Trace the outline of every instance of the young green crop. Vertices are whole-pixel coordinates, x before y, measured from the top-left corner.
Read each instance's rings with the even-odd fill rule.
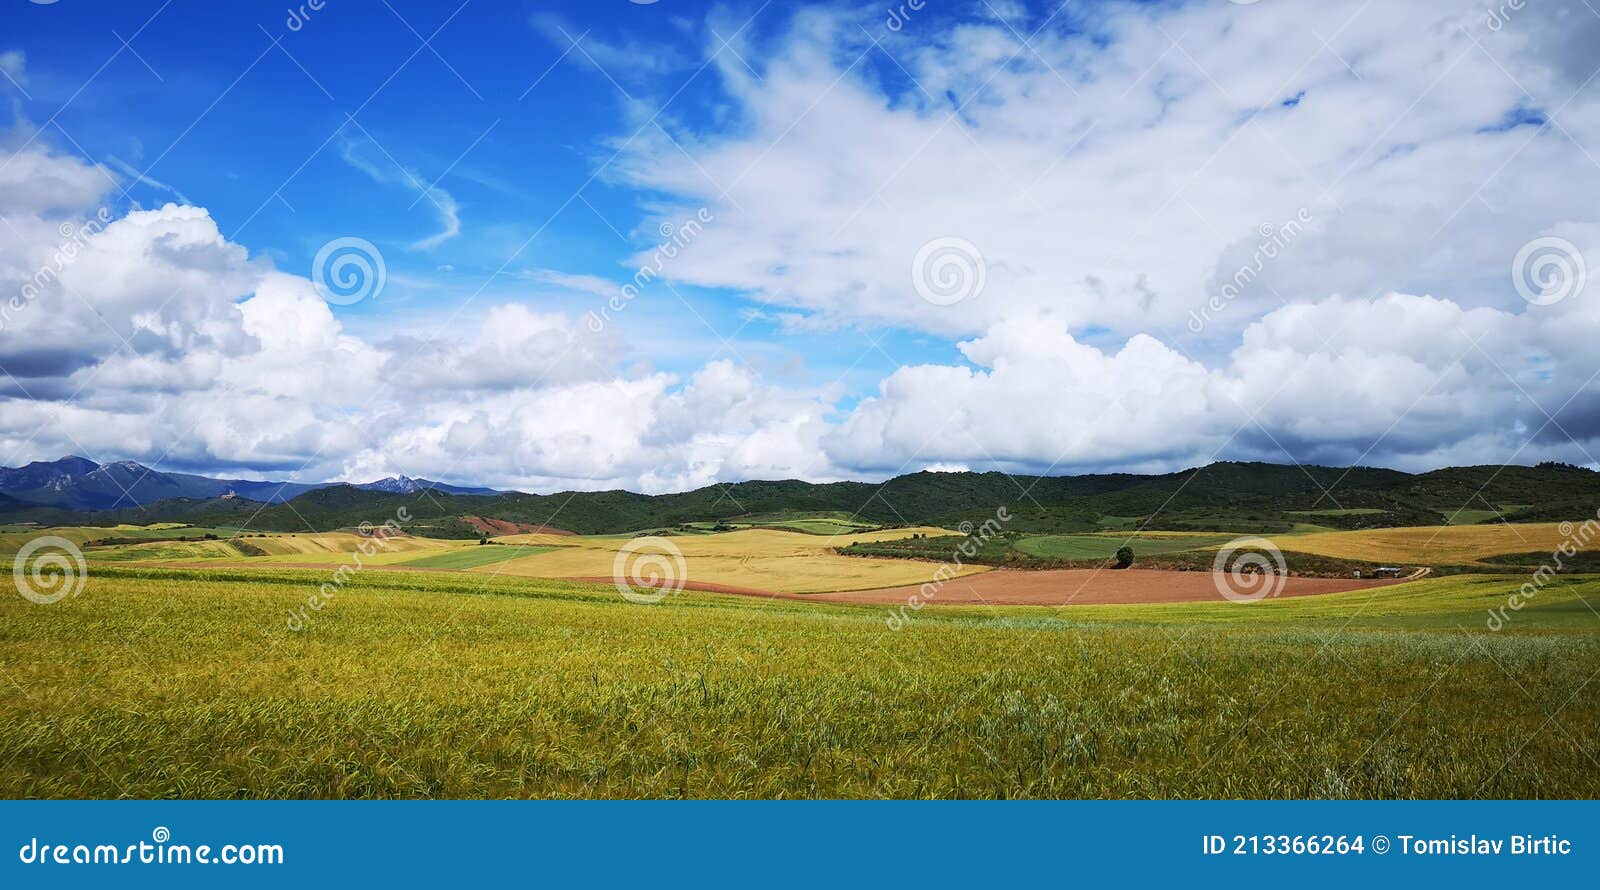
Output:
[[[926,608],[893,633],[882,609],[680,593],[650,607],[624,602],[611,586],[455,573],[362,573],[293,633],[285,617],[326,579],[323,572],[238,569],[174,570],[95,567],[81,596],[49,605],[0,598],[0,794],[11,797],[1593,797],[1600,793],[1600,683],[1600,621],[1578,599],[1600,602],[1600,580],[1557,579],[1497,635],[1483,630],[1483,607],[1502,602],[1523,578],[1452,578],[1350,594],[1263,603],[1045,609]]]

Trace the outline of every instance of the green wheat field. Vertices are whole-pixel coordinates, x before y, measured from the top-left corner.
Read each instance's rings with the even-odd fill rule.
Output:
[[[166,569],[96,566],[81,595],[41,609],[17,597],[0,598],[0,793],[6,797],[183,798],[648,797],[1531,798],[1600,796],[1600,641],[1588,603],[1600,603],[1600,578],[1558,578],[1493,634],[1484,620],[1526,576],[1439,577],[1388,589],[1262,603],[1012,609],[942,607],[917,612],[900,632],[888,629],[886,608],[754,599],[684,591],[650,607],[624,602],[610,585],[459,574],[364,572],[294,633],[285,619],[327,575],[303,570]]]

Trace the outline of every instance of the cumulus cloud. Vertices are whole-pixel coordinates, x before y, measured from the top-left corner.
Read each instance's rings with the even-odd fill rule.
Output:
[[[1565,331],[1600,332],[1593,302],[1565,301],[1548,314],[1463,307],[1434,297],[1390,293],[1373,300],[1334,297],[1277,309],[1251,325],[1227,360],[1210,369],[1147,335],[1134,335],[1115,353],[1083,345],[1064,328],[1008,321],[960,348],[975,368],[930,365],[903,368],[885,381],[876,396],[866,400],[826,439],[830,453],[846,464],[888,474],[943,463],[1036,472],[1074,468],[1172,468],[1202,464],[1219,456],[1328,464],[1377,463],[1419,470],[1450,464],[1554,457],[1587,464],[1594,437],[1594,351]]]
[[[1487,31],[1476,4],[1446,1],[1352,11],[1338,7],[1105,4],[1062,14],[1030,38],[1000,24],[975,22],[948,28],[915,18],[896,34],[862,33],[878,23],[831,11],[807,10],[765,52],[759,78],[725,53],[716,62],[737,115],[737,125],[680,129],[674,141],[647,131],[629,144],[623,168],[634,184],[685,196],[682,209],[709,204],[728,225],[716,245],[675,266],[673,274],[703,285],[730,287],[800,311],[812,324],[893,324],[955,334],[977,334],[1012,316],[1052,314],[1077,327],[1103,327],[1119,334],[1181,330],[1186,316],[1235,270],[1229,254],[1259,241],[1261,228],[1306,214],[1314,229],[1235,311],[1232,332],[1282,301],[1339,292],[1428,291],[1440,282],[1498,281],[1498,285],[1450,297],[1506,307],[1517,300],[1503,272],[1519,245],[1554,223],[1591,217],[1590,202],[1563,183],[1594,177],[1594,160],[1559,131],[1532,124],[1483,133],[1518,107],[1556,114],[1580,142],[1596,123],[1594,103],[1527,46],[1530,34]],[[989,270],[984,292],[952,307],[929,305],[913,288],[911,265],[923,243],[957,235],[981,249]]]
[[[206,209],[179,205],[116,214],[98,208],[92,168],[36,145],[0,158],[51,182],[87,181],[74,203],[69,190],[38,194],[31,208],[13,197],[8,239],[0,242],[0,286],[17,297],[4,303],[0,364],[7,372],[0,440],[9,463],[71,452],[109,459],[131,457],[168,467],[361,480],[397,473],[537,489],[627,487],[655,491],[692,487],[731,477],[802,474],[825,479],[830,470],[817,445],[829,406],[810,393],[775,388],[733,362],[712,362],[685,381],[666,373],[624,373],[617,364],[629,351],[611,329],[592,331],[581,320],[514,302],[486,306],[476,332],[433,331],[372,344],[349,334],[307,278],[283,273],[223,237]],[[544,283],[578,287],[583,281],[544,277]]]
[[[1221,456],[1425,466],[1557,456],[1591,464],[1590,360],[1580,341],[1593,332],[1593,286],[1556,306],[1530,306],[1513,283],[1512,261],[1530,240],[1561,235],[1596,269],[1595,209],[1575,182],[1594,182],[1600,169],[1585,146],[1600,134],[1600,108],[1585,89],[1600,62],[1573,34],[1596,35],[1600,17],[1572,2],[1492,21],[1478,4],[1445,1],[1359,10],[1286,4],[1073,7],[1028,32],[987,20],[1012,17],[987,6],[965,24],[913,17],[891,31],[855,13],[808,9],[758,53],[763,70],[717,55],[735,123],[635,137],[620,164],[630,182],[682,197],[664,216],[706,204],[722,224],[670,273],[699,285],[731,288],[780,307],[795,327],[896,326],[963,337],[964,364],[902,367],[824,438],[839,465],[882,474],[937,463],[1030,470],[1183,466]],[[914,264],[923,244],[956,236],[983,255],[984,288],[951,306],[923,298]]]

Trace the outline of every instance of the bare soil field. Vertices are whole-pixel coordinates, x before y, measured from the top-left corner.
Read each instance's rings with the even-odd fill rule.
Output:
[[[688,590],[790,600],[869,604],[903,604],[914,595],[930,605],[1030,605],[1039,606],[1137,604],[1225,601],[1218,586],[1228,576],[1202,572],[1138,569],[1116,570],[1071,569],[1039,571],[998,570],[952,579],[936,589],[933,585],[909,586],[822,593],[793,593],[691,580],[680,585]],[[1415,578],[1376,580],[1332,578],[1288,577],[1272,598],[1315,596],[1396,585]],[[567,579],[597,583],[610,582],[610,578],[596,576]]]
[[[913,586],[805,595],[796,598],[835,602],[901,604],[914,595],[929,604],[1050,605],[1092,605],[1224,601],[1220,592],[1227,576],[1201,571],[1194,572],[1141,569],[1106,570],[1072,569],[1043,571],[999,570],[952,579],[937,588]],[[1401,583],[1403,579],[1375,580],[1286,577],[1274,598],[1308,596],[1374,588]]]
[[[996,570],[951,579],[939,587],[933,584],[818,593],[785,592],[709,581],[685,580],[676,585],[679,589],[783,600],[869,604],[904,604],[913,596],[930,605],[979,605],[1034,606],[1141,604],[1226,601],[1219,591],[1227,576],[1208,572],[1143,569],[1072,569],[1036,571]],[[1287,577],[1272,598],[1303,597],[1398,585],[1415,578],[1372,580],[1333,578]],[[206,561],[206,568],[330,569],[326,562]],[[421,566],[368,564],[363,568],[374,571],[433,572],[440,570]],[[563,580],[603,584],[615,584],[613,577],[597,575],[569,576]],[[150,565],[177,568],[194,568],[193,564],[151,561]],[[493,575],[500,563],[478,570]]]
[[[499,536],[521,534],[540,534],[562,536],[573,536],[574,532],[549,526],[473,516],[464,516],[463,520],[481,533],[493,536]]]

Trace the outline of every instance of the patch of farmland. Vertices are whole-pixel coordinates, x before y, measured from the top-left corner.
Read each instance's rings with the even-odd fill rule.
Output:
[[[146,543],[135,543],[89,548],[83,551],[87,560],[95,562],[174,561],[205,559],[237,559],[249,553],[230,541],[217,540],[213,541],[157,541]]]
[[[1222,545],[1236,536],[1202,533],[1142,533],[1136,537],[1100,534],[1031,536],[1019,540],[1013,547],[1024,553],[1041,558],[1071,560],[1109,559],[1125,544],[1133,549],[1136,561],[1140,556],[1152,556]]]
[[[53,536],[63,538],[81,546],[93,541],[112,539],[124,540],[135,539],[165,539],[185,537],[202,538],[209,533],[226,539],[238,534],[237,530],[188,526],[172,523],[161,523],[148,526],[122,525],[105,527],[83,526],[42,527],[6,526],[0,530],[0,553],[14,553],[28,541],[41,536]]]
[[[1326,509],[1295,511],[1283,511],[1287,515],[1312,516],[1340,516],[1373,515],[1382,514],[1389,511],[1377,508],[1338,508],[1336,509]]]
[[[847,557],[833,552],[832,548],[854,541],[894,540],[917,534],[945,535],[949,532],[930,526],[828,536],[770,529],[753,529],[714,534],[667,538],[682,555],[685,581],[776,592],[807,593],[922,584],[932,579],[939,567],[938,563],[908,560]],[[544,578],[611,579],[619,550],[634,538],[586,536],[564,539],[570,546],[493,565],[494,573]],[[967,566],[953,572],[961,576],[985,570],[979,566]]]
[[[1481,523],[1498,519],[1522,509],[1527,509],[1529,505],[1504,505],[1497,510],[1483,509],[1461,509],[1447,515],[1447,524],[1454,525],[1465,525]]]
[[[1336,558],[1407,565],[1460,565],[1477,563],[1489,557],[1534,551],[1551,552],[1566,540],[1559,523],[1507,524],[1413,527],[1315,533],[1272,538],[1280,549]],[[1600,547],[1600,540],[1590,541],[1589,549]]]
[[[583,537],[564,534],[540,533],[523,533],[519,534],[496,536],[491,539],[499,544],[510,545],[526,545],[548,547],[570,546],[579,541],[593,538],[594,536]],[[474,542],[467,542],[474,545]]]
[[[324,533],[290,534],[239,538],[237,543],[243,546],[250,562],[270,566],[278,563],[339,565],[353,560],[358,552],[364,565],[390,565],[432,554],[440,554],[478,545],[473,541],[445,540],[400,535],[382,539],[353,532],[329,532]]]
[[[811,534],[834,535],[848,535],[870,526],[831,519],[795,519],[772,524],[771,527],[795,530]]]
[[[476,568],[559,549],[553,546],[527,545],[471,545],[394,564],[409,567],[460,570]]]

